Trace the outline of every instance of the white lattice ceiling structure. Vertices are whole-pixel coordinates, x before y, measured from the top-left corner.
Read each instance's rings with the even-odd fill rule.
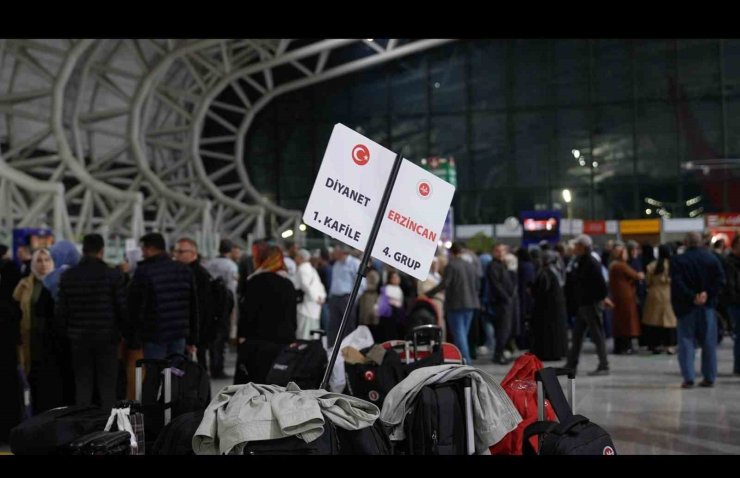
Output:
[[[250,180],[244,155],[245,138],[258,112],[278,95],[452,41],[448,40],[324,40],[256,39],[158,40],[136,39],[94,40],[0,40],[0,228],[52,225],[58,237],[77,237],[92,230],[134,238],[146,231],[159,231],[169,235],[194,234],[212,249],[217,236],[228,236],[242,243],[246,234],[265,235],[265,216],[277,216],[280,226],[268,233],[275,235],[300,224],[301,211],[284,209],[268,200]],[[236,104],[219,101],[219,96],[228,88],[240,99]],[[219,127],[204,128],[207,121]]]

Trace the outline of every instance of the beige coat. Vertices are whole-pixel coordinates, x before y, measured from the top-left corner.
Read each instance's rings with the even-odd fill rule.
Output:
[[[18,348],[18,363],[23,365],[25,373],[28,374],[30,370],[30,363],[31,359],[30,348],[31,314],[31,304],[34,286],[36,280],[32,273],[19,282],[13,294],[13,298],[19,303],[22,314],[20,325],[21,344]]]
[[[650,326],[654,326],[668,328],[677,328],[677,320],[671,305],[670,277],[669,264],[667,264],[663,273],[659,275],[655,274],[655,270],[658,262],[654,261],[647,266],[646,282],[648,290],[646,301],[643,313],[643,324]]]

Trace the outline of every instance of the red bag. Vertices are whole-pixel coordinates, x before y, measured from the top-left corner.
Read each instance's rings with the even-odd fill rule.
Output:
[[[523,433],[527,426],[538,420],[537,413],[537,389],[534,375],[536,371],[544,367],[542,363],[534,354],[525,353],[516,360],[501,383],[502,387],[510,398],[524,420],[500,441],[489,448],[492,455],[523,455]],[[556,421],[556,416],[549,402],[545,400],[545,420]],[[533,436],[530,440],[535,451],[537,451],[537,437]]]

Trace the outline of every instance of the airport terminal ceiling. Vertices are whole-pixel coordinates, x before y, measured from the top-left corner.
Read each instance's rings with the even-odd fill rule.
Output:
[[[242,160],[244,139],[259,111],[280,95],[378,64],[435,47],[452,40],[341,40],[250,39],[164,40],[130,39],[100,40],[0,40],[0,223],[5,227],[49,225],[59,237],[77,237],[91,229],[126,237],[137,237],[145,231],[156,230],[168,235],[193,234],[213,248],[220,234],[244,243],[247,236],[277,235],[288,227],[298,231],[301,211],[282,207],[260,191],[260,184],[251,181]],[[218,99],[227,89],[235,92],[236,100],[227,104]],[[224,129],[216,135],[206,123],[213,120]]]
[[[417,162],[431,155],[456,159],[458,189],[454,202],[457,224],[500,222],[521,210],[562,208],[561,190],[572,190],[574,218],[614,219],[668,216],[680,217],[740,209],[738,178],[740,99],[736,85],[740,79],[740,40],[588,40],[584,39],[506,40],[264,40],[116,40],[1,40],[0,123],[2,198],[0,221],[31,226],[42,220],[71,236],[99,227],[131,238],[146,230],[207,235],[207,230],[245,240],[248,234],[279,234],[286,229],[296,230],[333,124],[341,122]]]

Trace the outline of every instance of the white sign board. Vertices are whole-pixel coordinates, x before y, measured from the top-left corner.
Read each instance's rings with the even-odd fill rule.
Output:
[[[396,154],[341,124],[337,124],[334,128],[303,217],[304,223],[358,250],[365,249]],[[454,187],[407,160],[403,160],[371,255],[401,271],[423,280],[427,278],[432,259],[436,250],[438,238],[454,193]]]
[[[618,232],[618,221],[614,220],[607,220],[606,223],[606,233],[609,234],[617,234]]]
[[[676,233],[691,232],[702,232],[704,229],[704,218],[678,218],[672,219],[663,218],[662,228],[663,232],[672,232]]]
[[[373,250],[372,255],[395,268],[421,280],[426,280],[437,248],[439,239],[455,189],[452,185],[405,159],[401,165]]]

